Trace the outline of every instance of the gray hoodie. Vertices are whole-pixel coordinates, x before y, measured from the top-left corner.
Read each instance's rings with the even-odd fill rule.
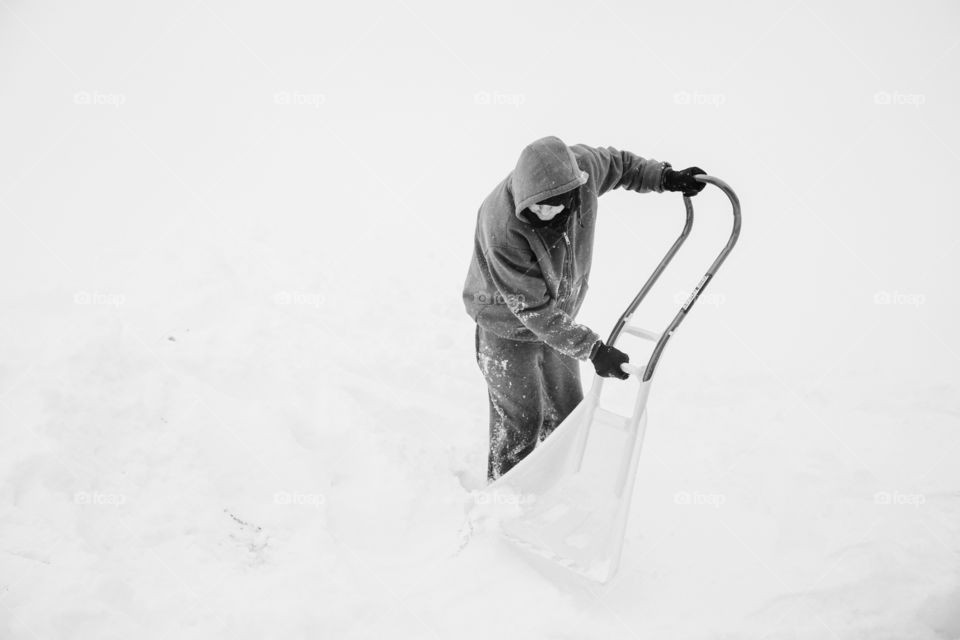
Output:
[[[575,319],[586,294],[591,265],[598,196],[614,188],[623,188],[639,192],[662,191],[662,173],[667,164],[609,147],[595,148],[580,144],[568,146],[559,138],[551,136],[534,141],[523,150],[515,168],[484,200],[478,212],[473,253],[463,292],[463,300],[467,313],[483,328],[501,337],[523,341],[541,341],[569,356],[585,361],[600,336],[587,327],[576,323]],[[579,207],[567,220],[565,227],[533,227],[521,214],[528,206],[575,188],[579,189]]]

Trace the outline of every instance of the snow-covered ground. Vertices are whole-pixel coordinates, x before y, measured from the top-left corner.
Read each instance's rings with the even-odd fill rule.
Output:
[[[552,5],[460,7],[411,2],[329,13],[304,5],[263,6],[218,2],[148,6],[7,3],[0,6],[0,129],[6,150],[0,162],[0,488],[0,638],[837,638],[960,639],[960,399],[955,199],[949,192],[958,164],[955,8],[949,5],[827,5],[715,8],[708,3],[645,10],[608,2],[557,13]],[[484,384],[473,358],[473,327],[459,301],[477,207],[528,141],[546,134],[705,168],[730,182],[744,201],[744,228],[739,245],[672,342],[658,370],[620,573],[604,588],[527,557],[487,529],[466,534],[465,517],[485,471],[487,407]],[[679,196],[617,193],[602,198],[594,274],[581,320],[605,333],[680,228]],[[698,196],[698,224],[685,252],[644,311],[652,328],[664,323],[726,239],[730,209],[720,194]],[[545,14],[543,29],[575,42],[560,65],[525,34]]]

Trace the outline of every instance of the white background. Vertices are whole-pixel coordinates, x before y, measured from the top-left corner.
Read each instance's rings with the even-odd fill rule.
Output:
[[[573,637],[960,638],[960,554],[957,259],[958,10],[951,2],[630,3],[625,1],[448,3],[409,0],[365,4],[221,2],[0,2],[0,413],[0,635],[7,637]],[[741,241],[665,352],[651,399],[651,420],[620,577],[603,590],[536,567],[482,534],[461,549],[463,513],[485,470],[487,392],[473,358],[473,326],[459,301],[479,202],[512,168],[523,145],[546,134],[704,169],[732,184],[744,204]],[[614,192],[602,198],[590,295],[579,319],[604,335],[683,224],[679,195]],[[664,324],[723,244],[729,229],[729,203],[711,187],[698,198],[695,234],[644,309],[651,329]],[[677,495],[723,496],[709,504],[686,504]]]

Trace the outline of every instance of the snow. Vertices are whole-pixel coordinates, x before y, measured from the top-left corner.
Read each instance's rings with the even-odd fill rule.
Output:
[[[960,434],[954,201],[948,191],[914,185],[951,185],[957,168],[956,86],[944,81],[957,52],[951,17],[880,5],[874,14],[813,2],[787,7],[699,8],[690,22],[670,7],[587,12],[548,26],[583,40],[560,77],[527,38],[532,8],[470,9],[404,3],[322,17],[288,4],[267,17],[253,5],[212,2],[153,7],[8,4],[0,28],[4,155],[0,160],[0,493],[0,638],[25,638],[809,638],[947,640],[960,638]],[[733,185],[744,203],[743,237],[663,354],[655,381],[620,573],[603,588],[515,547],[497,532],[498,503],[472,531],[466,522],[484,478],[488,399],[473,353],[473,327],[460,302],[476,208],[530,140],[545,134],[704,167]],[[677,196],[617,193],[602,197],[591,291],[577,321],[605,333],[678,232],[683,209]],[[663,327],[727,236],[729,220],[722,195],[697,196],[698,227],[645,310],[642,327]],[[630,68],[599,69],[591,52],[639,42]],[[876,91],[923,93],[924,105],[874,103]],[[714,95],[726,96],[722,105],[674,103],[673,94]],[[587,74],[590,96],[558,93],[570,78]],[[305,98],[300,105],[275,102],[277,91]],[[654,62],[651,50],[670,58],[677,74]],[[514,46],[531,58],[516,70]]]
[[[406,322],[403,341],[377,340],[370,324],[349,328],[336,290],[325,292],[327,304],[299,309],[273,303],[270,290],[257,297],[232,264],[220,289],[181,304],[153,332],[141,326],[151,308],[75,308],[68,317],[23,312],[7,317],[5,336],[31,335],[47,325],[66,331],[44,351],[8,338],[3,344],[5,394],[2,412],[2,627],[4,637],[309,637],[312,633],[347,638],[386,634],[398,637],[566,636],[785,637],[874,637],[951,638],[960,633],[957,468],[946,445],[956,436],[955,387],[838,379],[824,392],[796,402],[768,375],[735,378],[667,367],[651,396],[651,415],[620,575],[604,590],[518,554],[489,528],[475,532],[461,549],[461,531],[484,472],[485,397],[468,348],[472,334],[453,304],[429,326]],[[170,277],[170,291],[200,291],[224,256],[198,251],[181,278]],[[427,345],[437,361],[407,360],[414,345]],[[247,265],[251,272],[271,270],[266,259]]]

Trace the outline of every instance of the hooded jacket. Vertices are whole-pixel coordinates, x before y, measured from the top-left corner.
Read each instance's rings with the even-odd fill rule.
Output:
[[[501,337],[523,341],[541,341],[564,354],[585,361],[600,337],[596,332],[574,321],[587,292],[591,264],[598,197],[617,187],[639,192],[662,191],[663,169],[670,165],[610,147],[596,148],[581,144],[568,146],[559,138],[551,136],[534,141],[523,150],[513,171],[486,197],[478,211],[473,253],[463,291],[463,300],[467,313],[483,328]],[[573,189],[579,189],[578,206],[562,225],[536,228],[521,215],[528,206]]]

